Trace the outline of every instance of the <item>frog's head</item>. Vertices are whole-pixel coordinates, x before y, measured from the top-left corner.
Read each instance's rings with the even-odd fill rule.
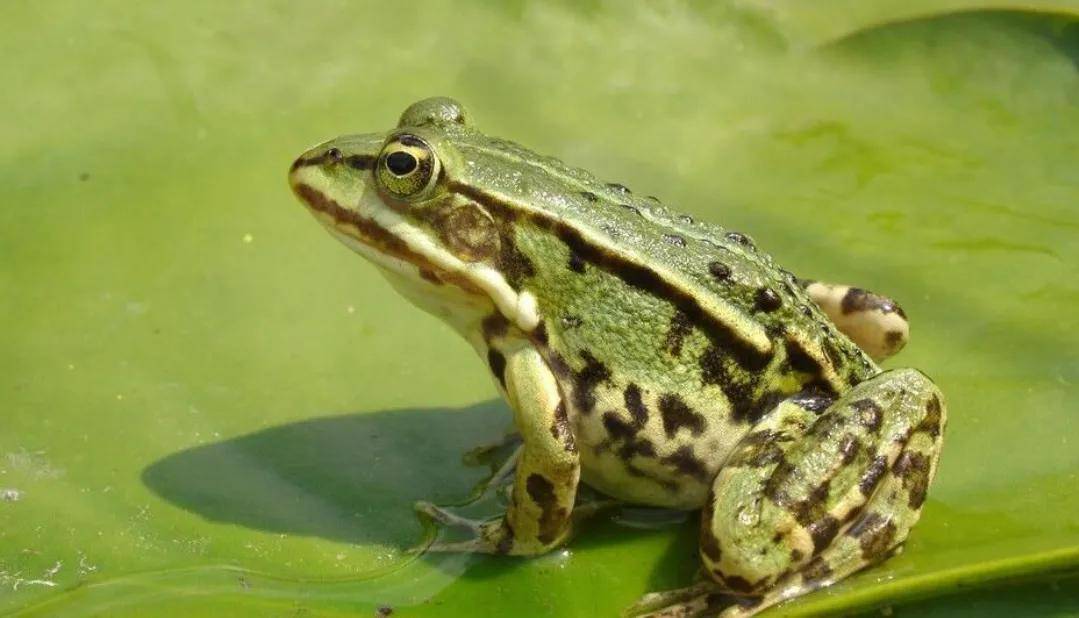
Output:
[[[476,135],[461,104],[441,96],[416,102],[403,113],[396,129],[384,134],[349,135],[330,140],[304,153],[292,165],[288,179],[294,192],[324,226],[349,247],[381,267],[393,284],[412,301],[447,318],[463,304],[488,307],[492,301],[508,317],[515,317],[520,299],[501,273],[498,261],[503,236],[495,219],[486,208],[462,195],[463,159],[456,145]]]

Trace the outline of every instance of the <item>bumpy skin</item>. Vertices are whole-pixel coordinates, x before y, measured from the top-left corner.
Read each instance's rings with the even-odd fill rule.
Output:
[[[886,557],[905,537],[918,516],[937,463],[945,415],[942,396],[930,380],[913,369],[883,372],[872,360],[894,353],[907,340],[906,318],[893,301],[857,288],[803,281],[778,266],[745,235],[671,213],[657,201],[474,129],[458,102],[437,97],[411,106],[390,134],[345,136],[320,145],[297,159],[289,175],[292,188],[331,233],[379,266],[401,293],[461,332],[484,358],[512,409],[523,440],[509,508],[503,519],[471,523],[428,504],[419,507],[443,523],[472,527],[473,540],[432,549],[537,555],[564,542],[571,533],[575,493],[580,480],[624,502],[702,510],[701,557],[712,580],[708,586],[650,596],[637,609],[674,616],[717,611],[715,590],[745,597],[726,614],[748,613],[829,583]]]

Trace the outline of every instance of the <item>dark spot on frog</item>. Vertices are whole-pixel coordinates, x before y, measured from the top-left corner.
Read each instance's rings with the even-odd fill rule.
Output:
[[[579,316],[569,314],[562,316],[561,321],[564,328],[570,329],[579,327],[583,322]]]
[[[557,538],[566,515],[566,509],[558,506],[553,484],[549,479],[537,473],[532,473],[526,480],[526,490],[529,496],[541,509],[538,538],[542,543],[547,544],[552,542]]]
[[[798,502],[790,498],[785,489],[785,486],[795,471],[794,465],[785,459],[781,459],[765,483],[763,490],[764,495],[770,499],[782,508],[786,508],[796,514],[800,512],[804,512],[804,508],[798,506]]]
[[[568,263],[568,268],[572,271],[578,273],[585,273],[585,262],[576,252],[570,252]]]
[[[678,395],[671,393],[666,393],[659,398],[658,404],[665,432],[668,438],[673,438],[681,427],[687,428],[695,436],[700,435],[704,430],[706,422],[704,417],[690,408]]]
[[[538,343],[545,346],[549,343],[549,337],[545,323],[541,321],[537,325],[532,332],[532,339]]]
[[[856,436],[852,434],[846,434],[842,439],[838,448],[842,458],[841,460],[843,465],[847,465],[851,463],[857,455],[860,447],[860,442]]]
[[[702,531],[700,538],[700,552],[704,555],[713,563],[718,563],[721,558],[721,552],[717,538],[707,529]],[[711,522],[710,518],[703,521]]]
[[[682,223],[689,225],[695,224],[693,217],[683,214],[678,216],[678,220]]]
[[[606,186],[610,189],[621,193],[630,194],[631,192],[629,188],[621,184],[617,183],[607,183]]]
[[[681,354],[682,346],[684,340],[692,331],[692,324],[686,315],[680,311],[676,311],[671,319],[666,339],[665,345],[667,350],[672,356],[676,357]]]
[[[845,315],[858,311],[878,310],[884,313],[895,313],[906,320],[906,315],[902,308],[889,299],[857,287],[850,287],[841,300],[841,311]]]
[[[928,490],[930,470],[930,459],[921,453],[907,450],[903,452],[892,466],[893,473],[902,479],[903,487],[908,490],[909,496],[908,504],[912,508],[918,508],[924,503]]]
[[[755,590],[755,585],[744,578],[740,576],[722,576],[722,583],[731,590],[742,593],[748,593]]]
[[[938,396],[934,394],[926,404],[926,415],[916,429],[918,431],[924,431],[934,438],[938,437],[941,433],[942,415],[942,408],[940,400]]]
[[[519,251],[513,239],[512,231],[504,231],[501,235],[501,241],[499,247],[499,256],[498,260],[500,267],[505,276],[508,283],[515,289],[519,289],[522,282],[535,274],[535,268],[528,256]]]
[[[629,422],[619,417],[617,413],[613,411],[608,411],[603,414],[602,421],[607,434],[614,440],[622,441],[631,440],[636,434],[638,430]]]
[[[485,340],[489,342],[494,339],[504,337],[508,331],[509,324],[507,319],[500,313],[493,313],[482,320],[481,325],[482,332]]]
[[[700,521],[700,532],[699,536],[700,550],[703,555],[714,564],[719,562],[722,554],[717,537],[713,534],[713,529],[715,513],[713,493],[710,491],[701,512]]]
[[[699,538],[699,545],[700,553],[708,559],[713,564],[719,563],[721,559],[722,554],[717,537],[713,533],[711,528],[712,520],[712,513],[702,513],[701,526],[701,530]]]
[[[637,456],[652,458],[656,455],[655,448],[651,441],[646,438],[632,438],[619,447],[617,454],[623,460],[628,461]]]
[[[808,387],[791,396],[791,402],[808,411],[816,413],[820,413],[828,409],[834,401],[834,398],[818,388],[812,387]]]
[[[587,191],[583,191],[579,193],[583,197],[588,201],[594,203],[598,201],[598,196],[594,193]]]
[[[764,393],[743,410],[740,416],[736,415],[735,419],[750,423],[755,423],[761,419],[765,414],[776,407],[786,396],[780,391],[770,390]]]
[[[758,311],[771,312],[780,308],[782,304],[782,300],[778,294],[770,288],[765,287],[759,289],[755,296],[755,307]]]
[[[641,390],[635,383],[629,383],[625,389],[624,394],[624,400],[626,408],[633,419],[634,426],[639,429],[643,428],[648,418],[648,410],[643,401]]]
[[[687,246],[687,242],[685,238],[679,235],[675,234],[663,234],[663,240],[670,244],[683,248]]]
[[[869,431],[873,433],[877,432],[880,428],[883,417],[883,410],[877,403],[870,399],[860,399],[850,403],[850,407],[859,412],[855,420]]]
[[[553,350],[548,352],[550,355],[548,361],[551,371],[558,377],[566,379],[573,379],[574,373],[563,356],[556,351]]]
[[[904,340],[904,334],[899,331],[889,331],[885,333],[885,343],[888,350],[896,350]]]
[[[727,398],[731,406],[733,419],[740,421],[747,420],[756,411],[754,396],[760,374],[753,372],[730,371],[727,367],[725,356],[721,350],[714,346],[710,346],[701,356],[699,363],[701,370],[702,384],[718,386]]]
[[[858,539],[862,550],[862,557],[867,560],[873,562],[882,557],[890,549],[895,538],[896,526],[890,519],[875,512],[870,512],[864,514],[855,521],[847,531],[848,535]]]
[[[637,216],[641,216],[641,211],[636,207],[629,204],[622,203],[618,205],[624,209],[628,210],[632,212]]]
[[[493,348],[489,348],[487,355],[488,363],[491,370],[501,385],[504,390],[506,388],[505,375],[506,360],[503,354],[499,351]]]
[[[577,448],[574,436],[568,418],[566,407],[564,401],[559,401],[554,411],[554,419],[550,430],[553,437],[564,445],[564,449],[568,452],[573,453],[577,452]]]
[[[703,483],[709,483],[711,480],[710,475],[702,460],[694,454],[692,447],[685,445],[680,447],[673,453],[660,459],[661,463],[671,466],[681,474],[687,475],[692,477]]]
[[[728,240],[739,244],[751,249],[755,248],[753,241],[746,235],[739,232],[732,231],[727,233],[725,236]]]
[[[708,266],[711,276],[718,282],[723,283],[727,281],[731,274],[731,269],[727,265],[717,261],[712,261]]]
[[[815,589],[827,584],[833,576],[833,572],[831,568],[824,559],[818,557],[811,561],[800,571],[807,586]]]
[[[813,311],[809,306],[805,305],[804,304],[801,308],[801,310],[802,314],[807,317],[812,317],[813,315]]]
[[[887,459],[882,455],[874,458],[867,467],[865,472],[859,482],[859,489],[864,497],[868,497],[873,493],[887,468]]]
[[[573,395],[576,406],[582,413],[587,414],[591,412],[595,406],[596,400],[595,390],[598,385],[609,381],[611,374],[605,365],[599,361],[589,351],[582,351],[580,355],[585,364],[582,369],[575,373]]]
[[[821,518],[814,521],[807,526],[807,530],[812,538],[814,545],[814,554],[818,554],[822,551],[832,542],[839,530],[839,522],[831,515],[825,514]]]

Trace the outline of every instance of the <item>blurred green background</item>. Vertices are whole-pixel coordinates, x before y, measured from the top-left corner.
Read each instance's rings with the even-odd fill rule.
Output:
[[[289,193],[284,172],[303,148],[339,133],[388,129],[409,102],[440,93],[463,99],[482,128],[660,197],[680,210],[747,232],[798,275],[864,285],[899,298],[913,321],[913,344],[888,366],[916,366],[935,378],[949,398],[951,420],[938,480],[903,555],[841,584],[773,611],[773,615],[890,610],[899,615],[1079,615],[1079,388],[1079,7],[1075,1],[557,2],[36,2],[7,0],[0,9],[0,112],[0,612],[24,616],[346,616],[392,608],[395,616],[611,616],[649,590],[685,585],[696,571],[694,519],[621,512],[594,522],[565,550],[533,560],[403,554],[425,534],[409,506],[418,498],[460,504],[487,470],[461,464],[461,453],[500,434],[511,422],[483,366],[451,331],[398,298],[368,265],[326,235]]]

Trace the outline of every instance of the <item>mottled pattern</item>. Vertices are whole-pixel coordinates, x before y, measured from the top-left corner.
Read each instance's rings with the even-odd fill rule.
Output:
[[[706,421],[703,416],[689,407],[677,394],[665,394],[660,397],[658,406],[662,419],[664,430],[668,438],[673,438],[681,428],[688,429],[691,434],[697,435],[703,432]]]

